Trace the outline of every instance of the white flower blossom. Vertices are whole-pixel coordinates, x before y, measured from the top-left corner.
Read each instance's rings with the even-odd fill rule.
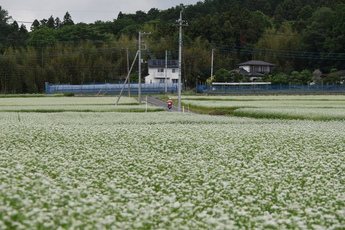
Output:
[[[36,113],[0,112],[0,229],[202,229],[340,229],[345,227],[344,163],[345,159],[345,122],[336,119],[325,121],[301,120],[260,119],[159,112],[152,113],[86,112]],[[38,107],[46,101],[31,99],[33,105]],[[23,107],[17,99],[14,106]],[[82,106],[89,106],[86,100],[81,102]],[[92,99],[95,105],[102,98]]]

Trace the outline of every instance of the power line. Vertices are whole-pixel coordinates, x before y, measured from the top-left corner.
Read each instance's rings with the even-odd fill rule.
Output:
[[[310,51],[306,51],[290,50],[280,50],[276,49],[262,48],[255,47],[243,46],[230,45],[220,44],[209,43],[210,45],[215,46],[219,48],[225,47],[226,48],[242,49],[255,50],[272,51],[287,52],[302,53],[317,54],[321,52]],[[332,53],[335,54],[341,54],[345,55],[345,53]]]
[[[86,49],[81,51],[79,48],[77,51],[64,52],[50,53],[44,53],[44,52],[33,54],[18,54],[0,55],[0,58],[16,58],[43,57],[50,57],[61,56],[76,55],[85,54],[100,53],[106,51],[110,51],[121,50],[124,48],[122,47],[108,47],[110,48],[106,48]]]
[[[283,34],[273,33],[263,32],[263,34],[266,34],[278,36],[287,36],[290,37],[288,36],[297,37],[303,37],[301,35],[291,34]]]
[[[272,49],[260,48],[241,46],[237,46],[219,45],[219,44],[215,46],[219,49],[230,52],[237,53],[241,53],[262,56],[271,56],[285,58],[311,59],[332,60],[345,60],[345,53],[335,53],[313,52],[308,51],[286,50],[282,50]]]
[[[222,44],[208,43],[209,46],[226,52],[248,54],[253,55],[274,57],[283,58],[307,59],[324,60],[336,60],[341,61],[345,60],[345,53],[323,52],[318,52],[295,50],[282,50],[274,49],[243,46],[230,45]],[[50,57],[62,55],[71,55],[104,52],[104,51],[121,49],[125,46],[129,48],[135,48],[138,41],[135,40],[131,41],[64,41],[58,41],[36,40],[30,40],[33,42],[50,42],[58,44],[116,44],[117,46],[102,48],[80,50],[79,47],[77,51],[49,53],[41,54],[47,57],[50,56]],[[0,58],[30,57],[38,55],[36,54],[14,54],[6,55],[0,55]],[[146,40],[147,44],[158,42],[168,42],[172,40]],[[16,39],[6,38],[0,37],[0,40],[27,41],[24,39]],[[185,56],[190,58],[192,57],[205,56],[205,54],[195,53],[196,54]],[[60,48],[49,47],[50,50],[59,50]],[[41,46],[33,46],[38,48]],[[192,42],[191,46],[194,44]],[[40,48],[47,47],[45,46]]]

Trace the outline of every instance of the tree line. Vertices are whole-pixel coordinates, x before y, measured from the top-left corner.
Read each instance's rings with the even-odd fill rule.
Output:
[[[47,19],[35,20],[28,31],[24,25],[19,26],[16,21],[10,22],[9,12],[0,6],[0,93],[43,93],[45,82],[56,83],[84,84],[94,82],[122,82],[127,74],[128,60],[132,62],[138,47],[138,31],[152,32],[145,36],[144,42],[147,49],[142,52],[144,60],[165,58],[165,50],[169,50],[169,59],[178,59],[178,28],[174,25],[183,7],[183,20],[188,21],[188,27],[183,27],[183,52],[182,79],[186,86],[193,88],[197,84],[206,82],[210,78],[212,49],[214,53],[213,67],[216,75],[230,81],[247,81],[243,76],[236,76],[229,71],[236,68],[238,63],[254,59],[266,61],[276,65],[271,75],[265,75],[264,80],[268,80],[275,84],[306,84],[311,81],[313,70],[318,69],[325,73],[324,82],[331,84],[340,83],[341,77],[336,70],[345,70],[345,5],[342,0],[325,1],[297,0],[205,0],[194,5],[178,6],[163,10],[152,8],[146,13],[140,10],[133,14],[125,14],[121,12],[111,21],[97,21],[93,23],[74,23],[71,15],[67,11],[62,19],[51,16]],[[137,74],[135,70],[131,77],[131,81],[137,81]],[[229,72],[228,79],[224,74],[223,69]]]

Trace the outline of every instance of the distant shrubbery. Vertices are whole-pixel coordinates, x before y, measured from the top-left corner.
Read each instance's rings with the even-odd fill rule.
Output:
[[[75,96],[75,94],[71,92],[67,92],[62,95],[69,97]]]

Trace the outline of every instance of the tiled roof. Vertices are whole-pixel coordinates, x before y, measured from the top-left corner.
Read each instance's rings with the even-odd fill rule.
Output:
[[[165,68],[165,59],[151,59],[153,60],[148,60],[148,67],[153,68]],[[178,60],[167,60],[167,67],[170,68],[178,68]]]
[[[248,76],[249,72],[242,68],[238,68],[231,71],[233,71],[239,72],[240,73],[246,76]]]
[[[249,61],[238,64],[238,66],[249,66],[247,65],[252,66],[274,66],[274,64],[259,60],[253,60]]]
[[[255,77],[261,77],[265,75],[260,73],[254,72],[249,72],[242,68],[240,68],[232,70],[240,73],[244,75],[244,76]]]

